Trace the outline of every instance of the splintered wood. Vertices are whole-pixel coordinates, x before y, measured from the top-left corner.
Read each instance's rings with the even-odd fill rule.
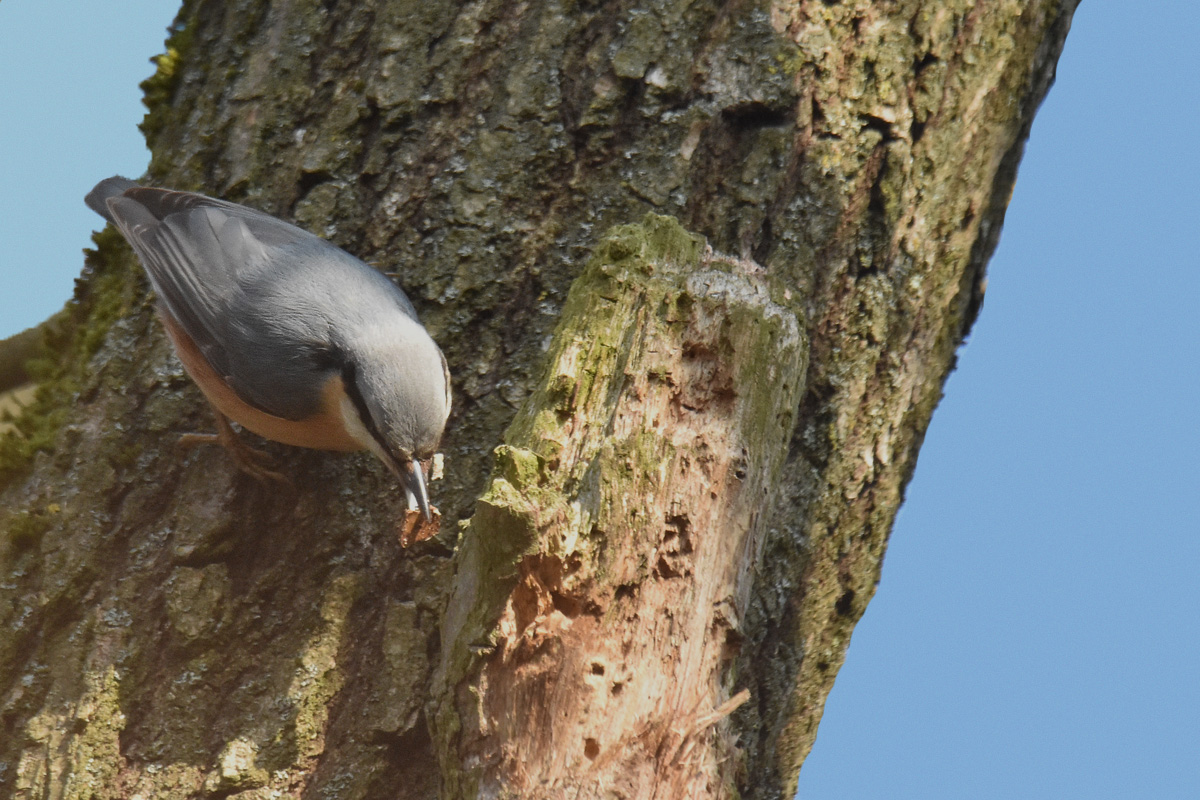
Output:
[[[464,559],[516,526],[534,535],[513,566],[475,580],[512,582],[481,670],[460,695],[461,757],[480,766],[478,792],[535,798],[584,797],[662,798],[719,797],[732,785],[739,754],[724,720],[750,697],[734,669],[767,502],[789,442],[805,372],[806,347],[795,315],[758,269],[714,256],[672,222],[650,216],[639,228],[619,234],[601,248],[596,260],[573,287],[551,350],[552,367],[539,394],[511,425],[491,486],[471,523],[478,530],[464,541]],[[479,640],[478,633],[463,633],[467,648]]]
[[[439,533],[441,524],[441,513],[436,507],[430,506],[431,520],[426,522],[418,509],[408,508],[405,512],[399,528],[399,540],[402,547],[406,548],[414,544],[433,538]],[[428,481],[433,482],[442,480],[444,476],[444,454],[436,453],[431,460]]]
[[[426,521],[418,509],[406,509],[400,526],[399,537],[401,546],[406,548],[412,545],[432,538],[440,532],[441,514],[437,508],[431,506],[431,520]]]

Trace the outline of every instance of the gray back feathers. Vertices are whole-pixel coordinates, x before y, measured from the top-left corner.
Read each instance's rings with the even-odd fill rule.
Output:
[[[351,359],[370,386],[368,402],[382,427],[398,426],[397,434],[427,439],[435,418],[438,437],[448,411],[443,374],[436,375],[436,391],[430,387],[429,365],[442,355],[418,321],[414,309],[403,292],[379,272],[313,234],[253,209],[192,193],[143,187],[116,176],[101,182],[85,197],[88,206],[116,225],[141,259],[162,307],[194,341],[210,364],[245,401],[268,413],[290,419],[302,419],[318,412],[324,383]],[[365,371],[361,359],[373,360]]]

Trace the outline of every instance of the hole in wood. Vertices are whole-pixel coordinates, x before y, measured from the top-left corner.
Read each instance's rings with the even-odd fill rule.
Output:
[[[584,741],[584,754],[589,760],[593,760],[598,756],[600,749],[599,745],[596,739],[588,737]]]

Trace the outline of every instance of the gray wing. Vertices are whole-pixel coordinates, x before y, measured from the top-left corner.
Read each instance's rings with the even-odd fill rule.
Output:
[[[101,205],[138,255],[164,308],[194,341],[210,364],[245,401],[268,413],[290,419],[302,419],[318,412],[325,380],[340,369],[338,328],[374,313],[402,313],[417,319],[410,302],[394,284],[369,266],[312,234],[254,209],[192,193],[146,188],[117,177],[100,183],[86,199],[91,208]]]

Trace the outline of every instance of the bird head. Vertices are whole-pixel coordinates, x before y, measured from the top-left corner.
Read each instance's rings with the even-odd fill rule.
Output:
[[[348,429],[399,478],[408,495],[410,506],[415,505],[427,520],[432,519],[424,467],[437,451],[450,409],[451,398],[449,376],[444,356],[423,327],[414,320],[404,317],[392,324],[367,331],[346,345],[342,375],[346,397],[343,413]]]

